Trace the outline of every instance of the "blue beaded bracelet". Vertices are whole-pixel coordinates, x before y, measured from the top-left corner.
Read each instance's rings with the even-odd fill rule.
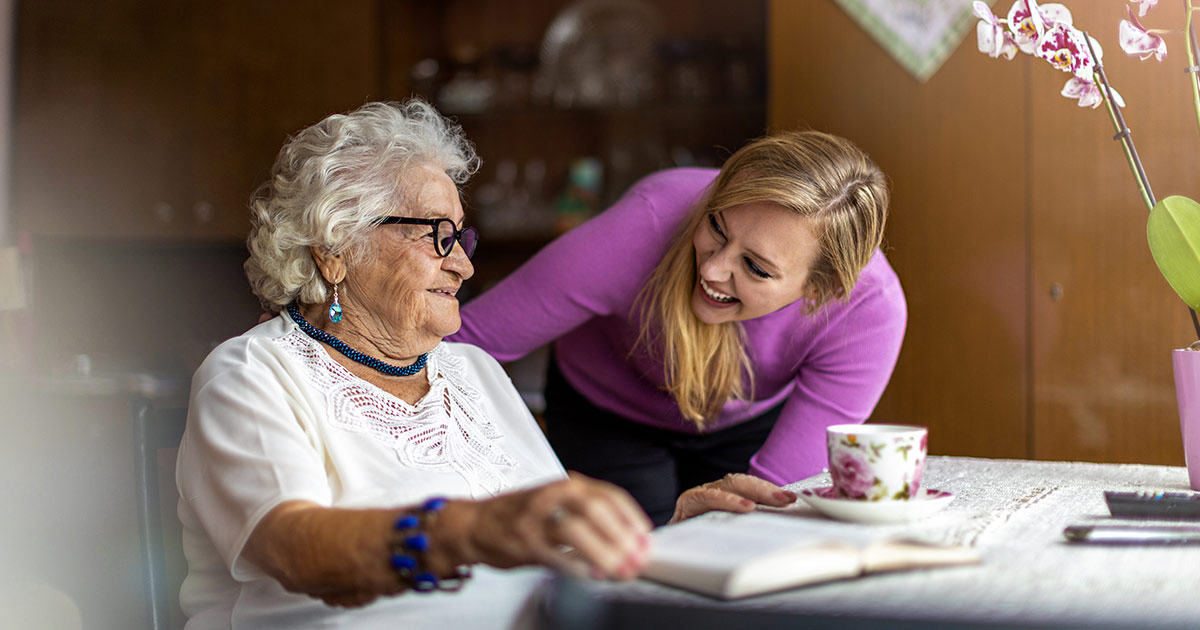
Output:
[[[446,500],[442,498],[433,498],[426,501],[417,511],[403,514],[396,519],[393,529],[390,564],[399,576],[412,590],[422,593],[437,591],[458,591],[471,576],[470,566],[462,565],[456,567],[452,576],[440,578],[428,570],[425,555],[429,549],[429,539],[427,533],[435,524],[437,513],[444,507]]]

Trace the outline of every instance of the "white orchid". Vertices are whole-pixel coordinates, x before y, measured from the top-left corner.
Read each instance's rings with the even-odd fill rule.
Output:
[[[1200,203],[1177,195],[1156,201],[1120,109],[1125,106],[1124,99],[1108,82],[1102,67],[1103,50],[1099,42],[1074,26],[1070,11],[1061,4],[1038,5],[1036,0],[1016,0],[1003,20],[998,18],[984,2],[974,2],[974,12],[980,19],[977,29],[980,51],[994,58],[1012,58],[1011,46],[1044,60],[1071,76],[1060,91],[1063,96],[1075,100],[1080,107],[1096,108],[1106,103],[1116,132],[1115,139],[1120,141],[1146,207],[1150,211],[1147,233],[1150,249],[1162,274],[1175,291],[1195,312],[1200,306]],[[1192,16],[1200,7],[1193,7],[1193,0],[1185,0],[1185,25],[1181,31],[1146,29],[1139,20],[1158,0],[1138,0],[1139,13],[1136,17],[1127,3],[1128,19],[1119,22],[1119,42],[1123,51],[1145,60],[1152,57],[1160,61],[1167,55],[1164,33],[1181,33],[1191,40]],[[1188,79],[1192,82],[1194,108],[1200,125],[1200,80]],[[1188,66],[1196,66],[1200,52],[1188,41]],[[1200,320],[1194,318],[1196,332],[1200,337]]]
[[[1100,87],[1095,82],[1073,77],[1067,81],[1061,92],[1063,96],[1077,100],[1080,107],[1096,108],[1103,103],[1103,98],[1100,92]],[[1124,99],[1116,90],[1110,88],[1114,103],[1119,107],[1125,107]]]
[[[1008,12],[1006,22],[1019,49],[1026,54],[1034,54],[1037,42],[1043,37],[1047,29],[1057,24],[1072,25],[1072,17],[1070,12],[1064,5],[1055,3],[1040,5],[1034,0],[1016,0]]]
[[[983,2],[976,0],[973,5],[975,15],[981,19],[977,26],[977,37],[979,50],[993,58],[998,58],[1002,56],[1007,60],[1013,59],[1019,50],[1011,33],[1006,26],[1005,22],[993,14],[988,5]]]
[[[1165,40],[1156,32],[1148,31],[1142,24],[1127,5],[1129,20],[1122,20],[1119,25],[1119,42],[1122,49],[1131,56],[1139,56],[1143,61],[1153,56],[1160,62],[1166,57],[1167,51]]]
[[[1068,72],[1079,78],[1090,81],[1097,66],[1097,59],[1093,59],[1088,47],[1087,35],[1067,23],[1058,22],[1049,27],[1038,40],[1035,45],[1035,56],[1042,58],[1061,71]],[[1097,58],[1102,58],[1102,49],[1097,41],[1092,38],[1091,42]]]

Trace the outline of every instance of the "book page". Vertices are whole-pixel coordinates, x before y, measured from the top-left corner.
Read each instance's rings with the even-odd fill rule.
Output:
[[[835,523],[772,513],[757,512],[745,515],[726,513],[708,515],[659,529],[654,534],[650,562],[645,572],[646,578],[724,598],[739,597],[811,582],[857,575],[861,569],[858,550],[878,538],[860,530],[850,530]]]
[[[888,534],[874,532],[837,522],[766,512],[756,512],[749,514],[713,513],[654,531],[650,562],[643,575],[648,579],[726,599],[748,596],[818,582],[854,577],[861,574],[924,567],[978,563],[979,555],[976,550],[964,547],[946,547],[892,539]]]
[[[978,563],[981,559],[978,550],[966,547],[946,547],[907,541],[879,541],[864,548],[860,555],[865,573],[882,572],[928,566],[941,566]]]
[[[881,538],[858,529],[849,529],[836,522],[763,512],[755,512],[749,514],[717,513],[657,529],[653,535],[652,560],[684,559],[689,563],[717,569],[732,569],[751,559],[786,548],[835,542],[840,542],[856,547],[862,547]]]

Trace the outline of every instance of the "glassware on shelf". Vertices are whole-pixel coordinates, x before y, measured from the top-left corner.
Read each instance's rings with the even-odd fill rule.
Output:
[[[562,234],[584,222],[594,214],[600,201],[600,195],[603,188],[603,167],[601,161],[594,157],[580,157],[572,161],[569,169],[566,188],[555,202],[555,233]]]
[[[528,45],[509,45],[498,48],[495,53],[497,74],[494,103],[497,108],[511,110],[523,108],[529,104],[532,97],[534,77],[538,62],[536,49]]]
[[[440,64],[435,58],[425,58],[415,63],[410,70],[410,76],[412,92],[430,102],[434,102],[437,96],[438,84],[440,77]]]
[[[523,164],[523,168],[512,157],[498,160],[493,179],[479,186],[473,196],[476,213],[476,222],[484,238],[540,238],[551,233],[554,226],[554,218],[545,202],[544,187],[546,168],[545,161],[534,157]]]
[[[530,234],[544,235],[552,233],[555,219],[552,209],[547,202],[545,194],[546,162],[539,158],[533,158],[525,162],[524,167],[523,187],[521,192],[524,203],[527,229]]]
[[[663,138],[659,134],[649,133],[644,135],[628,136],[613,142],[607,156],[608,175],[605,179],[601,202],[606,205],[614,202],[642,177],[653,172],[679,164],[674,163],[668,152]]]
[[[516,179],[517,167],[515,160],[507,158],[498,161],[494,171],[493,179],[478,186],[474,192],[473,199],[477,216],[476,222],[483,237],[493,237],[506,235],[515,221],[511,215],[511,209],[508,203]]]
[[[495,84],[492,79],[483,75],[480,57],[477,48],[466,46],[457,49],[453,54],[454,72],[447,82],[438,90],[437,104],[444,114],[472,114],[483,113],[491,108],[495,92]]]
[[[538,94],[546,93],[554,105],[561,108],[589,107],[628,107],[651,101],[656,87],[657,59],[654,48],[659,35],[662,18],[654,8],[635,0],[583,0],[569,6],[554,19],[543,38]]]
[[[665,40],[660,47],[666,80],[668,102],[687,105],[705,104],[712,100],[712,89],[708,64],[703,45],[696,40],[679,38]]]

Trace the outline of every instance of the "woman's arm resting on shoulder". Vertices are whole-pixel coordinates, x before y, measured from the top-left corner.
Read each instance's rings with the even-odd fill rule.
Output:
[[[579,476],[483,501],[448,501],[428,533],[431,548],[424,554],[428,570],[438,576],[451,576],[458,565],[484,563],[501,568],[537,564],[577,572],[579,560],[597,577],[625,579],[635,576],[646,563],[650,522],[627,494],[609,484]],[[303,500],[281,503],[261,520],[246,543],[243,555],[289,591],[309,595],[336,606],[362,606],[381,596],[403,592],[407,587],[390,568],[392,527],[403,510],[389,509],[357,510],[326,508]],[[560,550],[563,545],[575,548],[574,561]]]
[[[499,361],[515,360],[560,337],[593,317],[618,313],[624,315],[631,297],[636,294],[647,273],[658,261],[665,238],[660,232],[672,230],[659,224],[656,213],[647,199],[636,191],[629,191],[610,208],[555,240],[496,285],[462,307],[462,328],[447,340],[468,343],[481,347]]]
[[[681,494],[676,504],[675,512],[669,523],[674,523],[709,511],[723,511],[739,513],[747,513],[753,511],[758,504],[774,507],[785,507],[798,499],[794,493],[787,491],[772,483],[750,475],[730,473],[722,479],[704,484],[688,490]]]

